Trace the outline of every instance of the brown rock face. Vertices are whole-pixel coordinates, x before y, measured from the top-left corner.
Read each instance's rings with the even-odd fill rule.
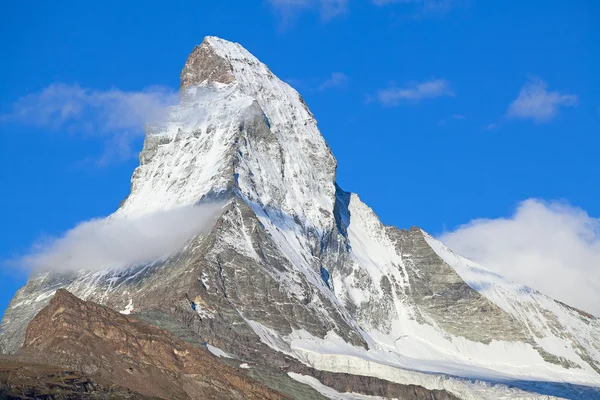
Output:
[[[201,45],[195,47],[193,51],[188,58],[182,71],[180,77],[180,88],[182,89],[188,86],[197,85],[205,81],[227,84],[233,82],[235,78],[231,64],[226,60],[216,54],[211,46],[205,38]]]
[[[20,361],[14,357],[0,358],[0,399],[12,399],[93,400],[123,399],[136,400],[157,400],[153,397],[148,397],[114,385],[103,384],[84,374],[59,367]]]
[[[16,355],[21,359],[59,366],[97,377],[99,381],[119,386],[149,397],[177,399],[280,399],[284,396],[252,381],[234,368],[222,364],[208,352],[183,341],[161,328],[146,324],[95,303],[82,301],[62,288],[44,309],[32,320],[27,329],[25,343]]]

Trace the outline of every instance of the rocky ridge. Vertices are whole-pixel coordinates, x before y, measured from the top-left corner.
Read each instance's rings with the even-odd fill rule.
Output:
[[[178,399],[210,398],[215,399],[283,399],[288,397],[256,383],[231,367],[224,365],[206,350],[179,339],[168,331],[156,326],[144,323],[103,306],[90,302],[84,302],[63,289],[59,289],[48,305],[29,324],[23,346],[15,355],[19,360],[54,365],[91,376],[108,386],[116,386],[149,398]]]

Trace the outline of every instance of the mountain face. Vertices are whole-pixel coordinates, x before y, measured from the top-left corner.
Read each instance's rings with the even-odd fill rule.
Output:
[[[12,354],[24,343],[26,326],[60,287],[78,296],[165,326],[172,318],[195,332],[200,338],[244,360],[298,374],[311,375],[328,382],[347,382],[335,390],[357,389],[350,378],[370,379],[371,394],[386,396],[403,385],[417,385],[433,393],[467,399],[492,398],[545,398],[549,395],[586,399],[600,397],[600,319],[517,284],[457,255],[419,228],[404,230],[382,224],[374,212],[355,194],[343,191],[335,182],[336,161],[301,96],[240,45],[209,36],[190,55],[181,74],[181,104],[173,108],[166,119],[149,127],[138,167],[133,174],[130,195],[110,218],[128,218],[218,200],[226,203],[212,230],[192,238],[182,250],[154,263],[123,268],[72,272],[36,272],[16,295],[3,317],[0,350]]]

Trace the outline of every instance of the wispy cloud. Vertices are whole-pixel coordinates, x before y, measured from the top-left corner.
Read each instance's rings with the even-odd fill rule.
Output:
[[[401,5],[407,7],[411,7],[407,10],[412,13],[413,18],[420,19],[437,15],[444,15],[452,9],[458,7],[463,7],[468,5],[468,0],[372,0],[372,3],[378,6]]]
[[[548,84],[539,78],[533,78],[524,85],[520,91],[518,96],[510,105],[507,112],[507,116],[513,118],[518,118],[531,119],[539,123],[549,121],[557,115],[560,107],[568,107],[576,105],[578,99],[576,95],[564,94],[557,91],[547,91]]]
[[[347,12],[348,8],[348,0],[320,0],[320,10],[322,18],[326,20],[336,17],[343,14]]]
[[[376,5],[381,6],[393,4],[409,4],[418,5],[429,8],[449,8],[460,2],[455,0],[371,0]]]
[[[453,96],[454,94],[446,80],[440,79],[420,82],[413,82],[403,88],[399,88],[393,85],[391,87],[378,91],[376,95],[368,97],[369,102],[375,100],[386,106],[395,106],[403,102],[410,102],[415,103],[427,98],[436,98],[444,96]]]
[[[127,132],[122,132],[117,135],[114,135],[105,141],[105,147],[103,153],[99,156],[87,161],[91,161],[98,166],[104,167],[114,162],[127,161],[137,156],[138,154],[134,149],[133,143],[137,139],[138,135]]]
[[[438,125],[443,126],[447,125],[449,122],[456,121],[461,121],[466,119],[466,116],[465,116],[461,114],[454,114],[449,117],[443,119],[438,122]]]
[[[566,303],[600,316],[600,219],[591,217],[583,210],[561,202],[546,202],[536,199],[530,199],[521,203],[511,217],[494,219],[477,219],[452,231],[441,234],[440,239],[456,252],[517,282],[525,284]]]
[[[269,0],[269,2],[281,15],[286,22],[300,13],[308,11],[314,11],[318,12],[323,20],[327,21],[347,12],[348,8],[348,0]]]
[[[45,88],[40,92],[27,95],[14,102],[11,111],[0,116],[0,123],[16,123],[46,129],[90,136],[104,137],[106,144],[105,153],[96,161],[103,166],[112,160],[122,160],[130,158],[134,153],[131,149],[131,144],[134,139],[143,135],[143,128],[146,123],[158,120],[166,114],[169,106],[178,103],[178,93],[170,88],[157,86],[138,91],[123,91],[119,89],[100,90],[84,88],[76,84],[55,83]]]
[[[140,265],[160,260],[180,250],[191,238],[207,230],[212,226],[223,207],[221,202],[190,207],[186,207],[134,217],[113,216],[109,218],[94,219],[81,223],[57,238],[50,238],[34,246],[27,255],[9,262],[10,265],[31,270],[77,271],[82,269],[93,270],[104,268],[120,268]]]
[[[286,78],[285,81],[297,90],[304,93],[315,93],[329,89],[346,87],[350,79],[344,72],[333,72],[326,78],[307,77],[301,78]]]
[[[341,72],[333,72],[330,77],[326,80],[319,86],[319,90],[323,90],[329,88],[343,86],[347,84],[348,80],[349,79],[347,75]]]

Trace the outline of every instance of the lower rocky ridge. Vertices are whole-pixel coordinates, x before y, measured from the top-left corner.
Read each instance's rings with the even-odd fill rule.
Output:
[[[157,398],[142,395],[122,387],[104,383],[82,373],[55,366],[45,365],[22,361],[13,356],[0,359],[0,399],[23,399],[82,400],[128,399],[133,400],[149,400]]]
[[[83,376],[88,376],[101,384],[107,382],[138,394],[138,398],[189,399],[205,398],[210,399],[284,399],[289,397],[255,382],[244,374],[220,362],[208,352],[179,339],[164,329],[144,323],[97,304],[80,300],[65,290],[58,290],[54,298],[29,324],[24,345],[14,356],[22,362],[41,363],[61,367],[75,372],[74,380],[80,379],[80,384],[72,384],[83,391],[93,383]]]
[[[184,325],[186,311],[171,308],[171,314],[156,310],[127,316],[101,305],[79,299],[61,288],[42,311],[28,325],[24,346],[14,355],[3,359],[5,363],[0,363],[0,398],[95,399],[127,398],[132,399],[189,399],[196,398],[219,399],[324,399],[322,395],[310,387],[292,379],[288,374],[293,373],[314,377],[325,385],[342,393],[347,392],[410,400],[428,399],[435,400],[455,400],[455,396],[442,390],[429,390],[416,385],[402,385],[376,378],[315,370],[286,355],[268,348],[258,341],[254,343],[227,337],[227,341],[213,341],[229,351],[245,355],[239,359],[232,357],[215,357],[208,353],[205,340],[194,330],[196,318],[188,318]]]
[[[430,390],[417,385],[404,385],[373,377],[317,370],[300,362],[294,358],[273,350],[259,341],[250,341],[236,332],[236,328],[228,327],[218,319],[212,320],[210,325],[204,323],[196,316],[189,314],[185,308],[174,305],[169,313],[156,310],[133,315],[139,319],[163,327],[183,339],[200,345],[205,337],[230,354],[234,354],[237,358],[221,359],[226,363],[238,366],[242,361],[248,368],[244,370],[253,378],[274,389],[279,390],[295,398],[302,399],[316,398],[311,394],[299,391],[298,384],[288,378],[288,374],[293,373],[315,378],[323,384],[342,393],[350,393],[406,400],[428,399],[433,400],[453,400],[459,398],[443,390]]]

